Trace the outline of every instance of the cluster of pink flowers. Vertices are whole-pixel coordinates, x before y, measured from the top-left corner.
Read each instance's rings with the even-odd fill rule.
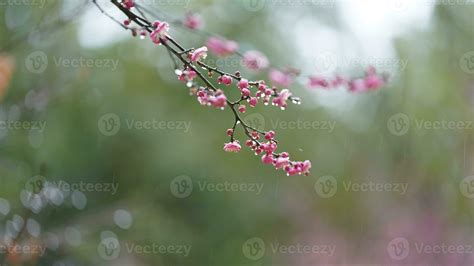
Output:
[[[288,176],[301,175],[309,175],[311,167],[311,162],[307,160],[303,162],[299,161],[295,162],[290,160],[288,152],[284,152],[277,154],[275,152],[277,148],[277,143],[275,139],[275,132],[271,131],[263,133],[252,131],[250,134],[250,139],[246,141],[246,146],[255,152],[256,155],[262,155],[261,159],[264,164],[273,165],[277,170],[282,169],[286,172]],[[241,150],[241,146],[238,140],[233,140],[223,146],[226,152],[238,152]],[[228,129],[227,134],[233,137],[233,129]],[[259,140],[262,135],[266,142],[262,143]]]
[[[227,98],[223,92],[222,90],[212,91],[204,88],[200,88],[196,93],[197,97],[198,100],[201,105],[213,106],[217,108],[224,109],[227,105]]]
[[[287,107],[287,102],[292,95],[288,89],[284,89],[280,91],[275,87],[270,87],[263,81],[250,81],[242,77],[239,71],[233,75],[229,74],[221,74],[216,80],[218,84],[228,87],[233,84],[235,78],[237,81],[236,86],[240,93],[240,101],[233,103],[229,102],[223,90],[219,89],[215,91],[198,85],[192,82],[197,76],[196,70],[187,67],[183,70],[177,71],[179,81],[187,82],[191,88],[191,94],[196,95],[200,105],[211,106],[222,109],[229,105],[237,105],[237,111],[244,114],[247,110],[247,105],[243,103],[246,101],[250,107],[255,107],[260,101],[267,105],[270,103],[283,109]],[[311,161],[300,162],[290,161],[289,154],[285,152],[276,155],[277,143],[274,138],[276,133],[272,131],[264,133],[260,133],[244,124],[243,128],[250,138],[246,143],[257,155],[262,155],[262,162],[265,164],[271,164],[277,169],[283,169],[289,176],[300,175],[308,175],[311,168]],[[202,61],[206,58],[208,49],[205,46],[200,48],[191,50],[188,52],[187,56],[191,64],[198,62],[203,66]],[[231,137],[231,141],[224,145],[225,152],[240,152],[241,148],[240,142],[234,138],[234,129],[228,129],[227,134]],[[266,142],[261,144],[259,140],[262,135]],[[209,77],[212,77],[212,71],[209,70]],[[256,90],[252,93],[252,87]]]
[[[332,89],[341,87],[345,87],[352,92],[365,92],[379,89],[386,84],[386,78],[376,72],[375,68],[371,67],[367,70],[365,78],[347,79],[339,75],[332,79],[316,76],[308,76],[307,88],[328,89]],[[237,53],[239,49],[239,45],[236,41],[227,40],[221,37],[210,37],[207,41],[207,46],[214,55],[221,57],[229,56]],[[244,66],[253,71],[260,71],[266,69],[270,66],[268,58],[260,51],[252,50],[245,52],[242,56],[242,62]],[[285,88],[291,87],[294,81],[294,77],[299,75],[299,71],[288,70],[284,71],[276,69],[270,69],[268,73],[269,78],[272,85]],[[187,27],[191,29],[198,29],[202,24],[201,17],[194,13],[188,13],[183,23]],[[280,106],[285,104],[278,104],[285,101],[285,93],[280,100],[276,100],[275,104]],[[221,84],[230,85],[229,83],[219,81]]]
[[[378,73],[374,67],[369,67],[366,71],[365,76],[361,78],[351,79],[347,79],[339,75],[338,75],[333,79],[327,79],[322,77],[316,76],[310,76],[308,82],[307,87],[317,89],[332,89],[337,88],[342,86],[347,87],[349,91],[354,92],[365,92],[370,91],[377,90],[386,85],[387,77],[383,75]]]
[[[241,79],[237,85],[240,90],[242,97],[247,100],[251,107],[255,107],[260,99],[267,106],[271,101],[272,105],[279,106],[283,111],[287,106],[287,102],[292,95],[288,89],[284,89],[279,92],[276,87],[270,87],[266,85],[264,81],[252,82],[252,84],[256,84],[257,90],[253,98],[250,89],[250,82],[245,79]],[[270,100],[273,96],[273,100]]]
[[[279,106],[282,110],[289,106],[287,102],[293,94],[288,89],[284,89],[280,91],[275,87],[270,87],[266,85],[264,81],[251,82],[244,78],[240,78],[236,85],[240,92],[242,100],[246,100],[249,106],[253,108],[261,101],[264,105],[268,105],[270,102],[275,106]],[[192,88],[192,94],[198,95],[199,102],[204,105],[212,105],[218,107],[224,107],[227,105],[214,102],[213,94],[206,93],[204,89],[199,90],[195,90],[192,81],[197,77],[197,73],[188,67],[186,69],[177,71],[178,79],[184,82],[188,82],[188,86]],[[217,77],[217,82],[227,87],[232,85],[234,77],[227,74]],[[241,102],[238,108],[239,113],[245,113],[248,107]],[[250,90],[252,86],[256,87],[257,89],[255,93]],[[196,51],[191,51],[189,57],[194,57],[191,55],[196,54]],[[224,95],[223,91],[220,89],[218,95]],[[235,74],[239,77],[241,73],[238,72]]]
[[[274,131],[261,132],[245,124],[237,113],[247,113],[247,106],[256,107],[258,103],[271,104],[285,110],[288,105],[288,101],[299,104],[299,99],[293,96],[289,89],[293,84],[295,77],[299,75],[299,71],[291,68],[286,70],[269,69],[270,65],[268,58],[261,52],[254,50],[247,51],[243,55],[239,54],[239,46],[237,42],[218,37],[212,37],[207,40],[207,45],[196,49],[185,50],[169,36],[169,23],[162,21],[155,21],[152,25],[150,36],[153,43],[160,45],[165,41],[170,41],[173,45],[179,47],[178,52],[166,45],[169,50],[184,63],[184,70],[175,70],[179,80],[186,83],[201,105],[210,106],[221,109],[230,106],[234,112],[236,120],[234,127],[226,132],[232,140],[224,145],[224,150],[228,152],[239,152],[241,148],[240,142],[234,138],[234,129],[239,123],[249,138],[246,142],[246,146],[250,147],[256,155],[260,155],[263,163],[272,165],[277,169],[282,169],[289,175],[308,175],[311,168],[311,161],[290,161],[288,152],[276,153],[277,145]],[[386,83],[386,79],[377,73],[374,68],[369,68],[363,78],[349,80],[339,76],[332,80],[314,76],[309,78],[308,87],[313,88],[323,88],[327,89],[346,85],[350,91],[359,92],[378,89]],[[234,74],[229,74],[209,66],[204,63],[209,51],[219,57],[224,57],[237,54],[242,56],[242,63],[248,69],[255,72],[268,69],[269,85],[264,81],[250,81],[242,77],[239,71]],[[209,78],[213,77],[215,72],[220,73],[216,80],[221,86],[228,87],[235,81],[241,97],[235,102],[229,101],[224,92],[213,85],[197,71],[198,66],[208,71]],[[203,21],[197,13],[188,13],[182,23],[187,28],[197,30],[203,26]],[[142,37],[146,36],[148,28],[130,28],[135,36],[139,29]],[[134,8],[134,0],[123,0],[122,4],[128,9]],[[201,86],[194,80],[199,76],[207,86]],[[133,18],[129,16],[123,25],[128,26]],[[258,141],[262,136],[265,142]],[[284,88],[280,90],[276,87]]]

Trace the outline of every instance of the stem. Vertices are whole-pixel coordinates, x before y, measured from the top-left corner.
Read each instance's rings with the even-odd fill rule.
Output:
[[[174,55],[177,59],[183,63],[185,68],[188,68],[196,72],[197,76],[205,83],[208,89],[214,92],[218,90],[197,68],[194,64],[182,56],[185,55],[194,49],[187,49],[185,48],[170,36],[166,36],[166,39],[160,39],[161,44],[165,47],[170,55]],[[236,129],[237,124],[241,125],[245,133],[251,140],[255,142],[259,148],[262,144],[257,139],[252,136],[251,132],[256,132],[264,136],[267,132],[259,130],[245,123],[235,108],[243,101],[247,99],[247,97],[241,97],[240,99],[234,102],[227,100],[227,104],[229,105],[231,110],[234,115],[235,120],[232,130]],[[134,13],[122,5],[116,0],[111,0],[112,3],[118,8],[132,21],[151,34],[153,28],[152,23],[145,18],[142,11],[138,9],[142,17]],[[227,75],[238,81],[242,80],[242,77],[219,70],[217,67],[213,67],[206,64],[204,62],[198,61],[196,64],[209,71],[218,73],[221,75]],[[254,81],[248,83],[252,86],[258,86],[260,82]],[[273,153],[273,156],[277,158],[281,155]],[[234,132],[231,136],[231,141],[234,141]],[[173,44],[178,50],[172,47],[169,43]],[[94,0],[92,1],[103,11],[97,4]],[[110,17],[106,12],[101,12],[103,13]],[[125,27],[126,30],[131,28]],[[118,20],[111,18],[115,21]],[[275,97],[276,95],[271,95]],[[123,26],[123,25],[119,22]]]

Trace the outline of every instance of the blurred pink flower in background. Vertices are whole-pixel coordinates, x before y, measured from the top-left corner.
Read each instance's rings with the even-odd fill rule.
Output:
[[[291,85],[293,81],[293,77],[290,73],[286,73],[276,69],[272,69],[269,73],[269,77],[273,85],[278,86],[284,87],[285,88],[289,88]]]
[[[199,14],[195,13],[187,13],[184,21],[183,24],[190,29],[200,29],[203,27],[204,23],[201,16]]]
[[[222,38],[212,37],[208,39],[207,44],[206,44],[210,51],[214,54],[221,57],[229,56],[237,52],[239,48],[239,46],[237,42],[224,39]]]
[[[262,53],[258,51],[252,50],[254,51],[249,51],[244,54],[243,61],[244,65],[251,70],[258,71],[267,68],[269,65],[269,61],[267,57]]]

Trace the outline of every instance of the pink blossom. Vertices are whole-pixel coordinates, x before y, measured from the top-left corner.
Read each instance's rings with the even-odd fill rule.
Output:
[[[232,77],[231,77],[228,75],[223,75],[218,78],[218,83],[223,84],[227,86],[231,85],[232,83]]]
[[[369,74],[365,79],[365,84],[367,88],[368,89],[373,90],[377,89],[381,87],[385,84],[385,80],[384,82],[383,78],[376,74]]]
[[[349,82],[349,91],[354,92],[363,92],[367,90],[367,88],[366,83],[364,79],[356,79]]]
[[[197,94],[199,103],[202,105],[206,105],[210,104],[209,100],[209,96],[207,92],[208,91],[203,90],[199,90]]]
[[[301,173],[298,168],[299,167],[296,167],[286,166],[284,170],[286,171],[288,176],[294,176]]]
[[[203,22],[201,17],[199,14],[195,13],[187,13],[184,21],[183,24],[190,29],[199,29],[203,26]]]
[[[246,89],[250,88],[249,87],[249,81],[246,79],[241,79],[238,83],[237,85],[241,90]]]
[[[241,89],[241,93],[243,97],[249,97],[251,93],[249,89],[245,88],[243,89]]]
[[[303,162],[301,166],[301,171],[303,174],[308,175],[310,172],[310,170],[312,166],[310,161],[308,160],[307,160]]]
[[[193,70],[188,67],[188,68],[181,73],[178,78],[181,81],[185,82],[195,80],[193,79],[197,77],[197,73]]]
[[[289,165],[290,163],[288,158],[279,157],[276,161],[274,165],[276,169],[281,169]]]
[[[235,53],[239,48],[239,46],[237,42],[224,39],[215,37],[210,37],[208,40],[206,45],[208,46],[211,52],[218,56],[222,57],[231,55]]]
[[[190,59],[192,62],[196,62],[206,58],[207,56],[208,48],[204,46],[202,47],[197,49],[190,53]]]
[[[287,107],[287,103],[286,102],[292,94],[291,93],[288,89],[285,89],[281,91],[276,98],[273,99],[273,104],[282,108],[286,108]]]
[[[277,148],[277,147],[276,143],[272,142],[268,142],[270,143],[265,143],[260,146],[262,150],[266,152],[268,154],[270,154],[274,152]]]
[[[253,107],[255,107],[258,103],[258,99],[254,97],[251,97],[248,101],[250,106]]]
[[[234,142],[225,143],[224,148],[225,151],[228,152],[234,152],[236,153],[240,151],[241,150],[241,146],[238,141],[232,141]]]
[[[125,8],[130,9],[134,7],[135,5],[134,0],[123,0],[123,4]]]
[[[227,106],[227,99],[225,95],[223,94],[219,94],[214,97],[210,99],[210,102],[214,107],[219,108],[225,108],[223,107]]]
[[[227,98],[221,90],[214,92],[204,89],[202,89],[197,92],[198,100],[199,101],[201,105],[207,105],[211,106],[211,105],[217,108],[221,108],[222,109],[227,106]]]
[[[265,139],[269,141],[273,139],[275,137],[275,133],[274,131],[270,131],[265,134]]]
[[[346,78],[345,80],[342,76],[338,75],[337,75],[334,80],[331,81],[331,86],[334,87],[338,87],[343,85],[347,83]]]
[[[246,106],[245,105],[241,105],[238,107],[238,111],[241,113],[245,113],[246,111]]]
[[[273,155],[271,154],[266,154],[262,156],[262,162],[265,164],[272,164],[273,162]]]
[[[293,81],[293,79],[292,77],[289,73],[285,73],[281,71],[274,69],[272,69],[269,73],[269,77],[273,84],[279,86],[285,87],[286,88],[290,87]]]
[[[266,56],[260,52],[258,51],[249,51],[244,54],[243,61],[244,65],[251,70],[258,71],[267,68],[269,64],[269,62]]]
[[[312,76],[310,77],[309,78],[308,85],[306,85],[310,88],[329,88],[329,83],[326,79],[316,76]]]
[[[153,23],[154,29],[150,35],[150,36],[152,40],[155,44],[159,44],[161,43],[161,39],[165,40],[167,37],[169,29],[169,24],[165,22],[157,21],[156,21]]]

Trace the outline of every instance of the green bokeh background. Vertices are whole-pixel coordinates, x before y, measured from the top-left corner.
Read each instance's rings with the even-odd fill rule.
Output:
[[[117,193],[87,192],[87,207],[79,211],[71,205],[69,197],[62,206],[51,206],[32,216],[41,224],[42,232],[54,232],[61,240],[66,226],[74,226],[82,233],[82,243],[74,247],[62,241],[59,250],[48,250],[44,257],[23,263],[30,265],[163,265],[336,265],[388,263],[386,245],[395,235],[422,239],[436,230],[436,243],[472,244],[473,199],[464,196],[458,187],[464,178],[473,174],[473,130],[433,130],[416,128],[415,120],[473,121],[474,74],[463,71],[463,55],[474,50],[474,6],[437,5],[427,30],[409,29],[393,41],[398,58],[408,60],[407,68],[391,77],[389,85],[379,91],[353,96],[352,106],[336,110],[319,106],[314,99],[318,94],[299,85],[294,85],[293,92],[304,99],[302,106],[291,106],[284,112],[276,108],[260,106],[254,110],[268,128],[276,118],[285,121],[330,121],[336,123],[335,131],[276,129],[281,149],[290,152],[295,159],[310,159],[313,164],[312,176],[290,177],[267,166],[245,149],[239,154],[227,154],[221,148],[228,140],[224,131],[232,126],[233,118],[231,112],[202,107],[176,79],[166,50],[154,47],[151,42],[130,38],[99,48],[82,48],[78,39],[79,19],[47,30],[41,25],[35,34],[29,34],[42,21],[55,21],[67,1],[49,1],[44,8],[21,5],[0,7],[0,45],[2,52],[15,58],[16,66],[10,86],[0,105],[3,114],[8,114],[12,107],[21,109],[21,121],[46,121],[44,133],[10,129],[0,140],[0,197],[9,201],[12,210],[5,216],[0,215],[0,233],[5,232],[5,224],[15,214],[23,214],[25,210],[20,201],[20,192],[31,177],[40,174],[52,181],[101,183],[116,182],[119,186]],[[244,49],[254,48],[264,51],[275,66],[298,65],[294,43],[283,35],[272,14],[278,6],[268,5],[257,12],[250,12],[241,1],[191,1],[188,10],[202,10],[208,30],[241,42]],[[109,261],[99,257],[100,233],[105,230],[113,231],[122,243],[178,245],[192,245],[189,257],[172,254],[129,254],[123,251],[117,259]],[[336,256],[272,254],[268,245],[266,255],[255,261],[246,257],[242,251],[243,242],[257,236],[267,243],[323,243],[336,245]],[[316,18],[337,31],[346,32],[337,11],[340,3],[331,8],[320,6],[292,6],[291,12],[305,18]],[[120,63],[115,71],[105,68],[68,68],[55,66],[53,57],[113,59]],[[351,182],[407,183],[408,193],[343,191],[343,184]],[[184,121],[191,125],[188,133],[178,130],[137,130],[126,128],[126,120]],[[263,183],[262,193],[201,191],[198,185],[204,182]],[[336,196],[326,199],[315,193],[315,183],[322,176],[333,176],[340,186]],[[393,135],[387,127],[390,117],[398,113],[408,114],[412,121],[411,129],[402,136]],[[103,136],[98,127],[102,115],[112,113],[120,116],[122,127],[115,136]],[[177,198],[170,191],[174,178],[187,175],[193,180],[194,190],[188,198]],[[31,73],[26,67],[27,56],[36,51],[44,51],[50,62],[42,74]],[[206,38],[174,27],[171,33],[189,47],[202,45]],[[133,218],[132,228],[122,230],[114,223],[113,216],[117,209],[128,210]],[[426,256],[414,261],[449,265],[473,265],[464,253],[456,264],[445,264],[448,256]],[[183,6],[163,4],[160,9],[173,14],[184,14]],[[428,227],[425,216],[439,224],[431,230],[415,235]],[[35,109],[24,101],[28,94],[38,102]],[[392,235],[392,227],[406,228],[400,224],[413,225]],[[229,22],[235,15],[245,22],[237,24]],[[9,19],[20,24],[8,28]],[[364,69],[354,69],[353,75],[359,75]],[[236,70],[229,66],[223,66],[228,71]],[[403,259],[398,265],[409,265]]]

